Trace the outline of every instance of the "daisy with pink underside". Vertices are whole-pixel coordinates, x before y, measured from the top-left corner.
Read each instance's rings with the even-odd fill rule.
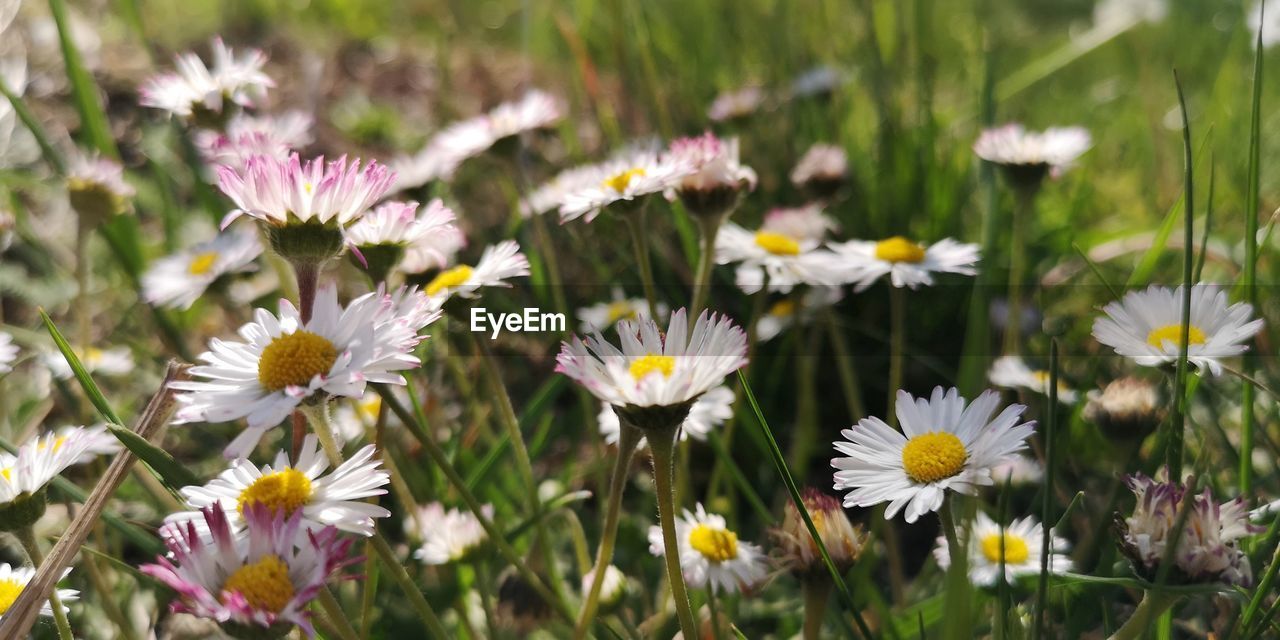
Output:
[[[248,159],[242,169],[225,166],[218,168],[219,187],[238,207],[223,219],[224,228],[238,217],[246,215],[273,226],[312,222],[346,227],[358,219],[387,192],[394,178],[393,173],[373,160],[362,166],[359,158],[349,163],[345,155],[327,163],[322,156],[303,162],[295,152],[286,158],[255,156]]]
[[[353,561],[347,556],[353,540],[340,538],[334,526],[310,533],[302,531],[303,519],[301,511],[288,516],[259,505],[245,510],[244,517],[247,525],[244,535],[237,536],[229,524],[227,512],[213,507],[202,511],[207,539],[193,522],[187,522],[177,537],[165,539],[170,554],[140,568],[142,572],[178,592],[171,607],[173,611],[215,620],[230,634],[237,637],[267,634],[281,638],[296,626],[308,637],[314,636],[309,606],[333,574]]]
[[[151,78],[142,86],[140,103],[145,106],[161,109],[179,117],[188,118],[203,112],[222,114],[229,104],[245,107],[252,107],[265,96],[268,89],[276,85],[262,70],[267,58],[260,50],[252,49],[238,56],[217,37],[211,44],[212,64],[208,65],[196,54],[189,52],[181,54],[175,60],[176,72],[164,73]]]

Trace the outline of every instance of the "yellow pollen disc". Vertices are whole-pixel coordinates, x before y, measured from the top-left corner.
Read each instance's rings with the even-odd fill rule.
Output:
[[[629,371],[633,377],[638,381],[650,374],[656,372],[660,372],[664,377],[668,377],[673,373],[676,361],[674,357],[662,355],[650,354],[633,360],[629,367]]]
[[[328,373],[337,359],[338,351],[330,341],[319,335],[303,330],[277,337],[262,351],[258,367],[258,379],[263,386],[272,391],[279,391],[286,387],[307,385],[314,376]]]
[[[796,310],[796,303],[790,299],[783,299],[774,304],[768,311],[769,315],[783,318],[792,316]]]
[[[24,585],[14,580],[5,579],[7,580],[0,580],[0,615],[4,615],[13,604],[24,588]]]
[[[0,470],[0,477],[3,477],[7,481],[12,481],[12,468],[4,468]]]
[[[255,505],[264,505],[271,511],[277,513],[283,511],[287,517],[310,502],[312,495],[312,483],[304,473],[292,468],[287,468],[280,471],[266,474],[256,480],[242,491],[237,501],[237,510],[243,514],[246,508]]]
[[[360,401],[357,405],[357,410],[362,419],[367,422],[372,423],[376,421],[381,409],[381,405],[382,401],[380,396],[375,395],[369,399]]]
[[[465,284],[471,277],[473,270],[470,266],[464,265],[459,266],[446,270],[440,273],[427,284],[425,291],[429,296],[433,296],[442,291]]]
[[[607,312],[609,325],[615,323],[620,320],[633,318],[636,314],[634,309],[631,304],[626,301],[617,301],[609,304]]]
[[[924,248],[902,236],[895,236],[875,243],[875,257],[888,262],[895,263],[903,262],[908,263],[921,263],[925,257],[925,252]]]
[[[907,442],[902,451],[902,459],[905,471],[910,478],[919,483],[930,483],[957,475],[962,470],[967,459],[967,451],[958,437],[948,432],[932,432],[913,437]]]
[[[1005,564],[1018,564],[1026,562],[1029,556],[1029,550],[1026,541],[1019,537],[1011,535],[1007,531],[1003,534],[1004,560]],[[981,541],[981,550],[986,559],[993,564],[1001,563],[1001,535],[997,533],[985,536]]]
[[[205,275],[211,270],[219,257],[216,252],[206,252],[194,256],[189,264],[188,271],[190,275]]]
[[[624,193],[634,178],[644,176],[647,172],[642,168],[632,168],[609,177],[602,181],[602,186],[611,189],[619,194]]]
[[[253,607],[279,614],[294,597],[294,590],[286,563],[277,556],[271,555],[264,557],[256,563],[244,565],[229,576],[223,584],[223,591],[239,593]]]
[[[1164,342],[1168,341],[1176,345],[1181,345],[1182,324],[1175,324],[1160,327],[1153,330],[1148,334],[1147,342],[1154,347],[1163,348]],[[1205,333],[1197,326],[1191,325],[1188,330],[1188,345],[1203,345],[1206,341]]]
[[[755,242],[758,246],[775,255],[796,255],[800,253],[800,245],[796,240],[786,235],[778,233],[766,231],[758,231],[755,235]]]
[[[736,534],[730,530],[713,528],[704,524],[698,524],[689,532],[689,542],[691,547],[700,553],[710,562],[719,563],[738,558],[738,539]]]

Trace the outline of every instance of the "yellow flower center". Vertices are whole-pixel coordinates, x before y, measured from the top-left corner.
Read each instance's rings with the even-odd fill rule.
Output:
[[[913,437],[907,442],[902,451],[902,459],[905,471],[910,478],[919,483],[930,483],[957,475],[963,468],[967,458],[967,452],[963,444],[957,436],[946,432],[932,432]]]
[[[373,395],[369,399],[361,401],[357,403],[357,410],[362,420],[368,423],[375,423],[380,412],[382,401],[381,396]]]
[[[216,252],[206,252],[194,256],[189,264],[188,271],[190,275],[205,275],[211,270],[219,257]]]
[[[786,235],[774,232],[764,231],[758,231],[755,235],[755,243],[760,247],[772,254],[779,255],[796,255],[800,253],[800,245],[796,240]]]
[[[59,451],[66,441],[66,436],[58,436],[52,440],[52,448],[54,452]],[[37,446],[37,450],[43,451],[50,447],[47,440],[41,440]]]
[[[0,580],[0,615],[4,615],[17,599],[25,585],[15,580],[7,579],[5,580]]]
[[[784,318],[794,315],[797,305],[792,299],[783,299],[773,305],[768,312],[769,315],[777,317]]]
[[[312,483],[306,475],[294,468],[287,468],[280,471],[266,474],[256,480],[239,494],[237,509],[242,515],[247,507],[264,504],[273,513],[283,512],[287,517],[310,502],[312,495]]]
[[[239,593],[253,608],[279,613],[287,606],[294,596],[294,590],[286,563],[278,556],[270,555],[264,557],[256,563],[244,565],[229,576],[223,584],[223,591]]]
[[[0,477],[3,477],[7,481],[12,481],[12,467],[7,467],[0,470]]]
[[[700,553],[710,562],[719,563],[738,558],[738,539],[736,534],[730,530],[713,528],[705,524],[698,524],[689,532],[689,542],[691,547]]]
[[[459,286],[467,282],[472,276],[473,270],[470,266],[464,265],[460,265],[453,268],[443,271],[430,281],[426,287],[425,291],[429,296],[433,296],[445,290]]]
[[[1164,342],[1169,341],[1176,345],[1181,345],[1182,324],[1174,324],[1160,327],[1153,330],[1148,334],[1147,342],[1154,347],[1163,348]],[[1192,325],[1188,328],[1188,345],[1203,345],[1206,341],[1205,333],[1198,326]]]
[[[1026,541],[1019,537],[1011,535],[1006,531],[1003,536],[998,533],[985,536],[981,541],[981,551],[988,561],[994,564],[1001,563],[1001,544],[1003,539],[1004,563],[1009,564],[1018,564],[1026,562],[1029,556],[1029,550]]]
[[[628,169],[609,177],[602,181],[602,186],[610,189],[620,194],[625,192],[633,179],[644,176],[647,172],[642,168]]]
[[[629,319],[636,316],[635,308],[627,301],[616,301],[609,304],[607,311],[608,324],[612,324],[624,319]]]
[[[278,391],[290,386],[307,385],[314,376],[328,373],[337,359],[338,351],[330,341],[319,335],[303,330],[277,337],[262,351],[258,367],[258,379],[263,386],[272,391]]]
[[[638,381],[655,372],[659,372],[665,377],[669,377],[673,372],[676,362],[674,357],[665,355],[649,354],[633,360],[630,365],[629,370],[634,379]]]
[[[875,243],[875,257],[888,262],[895,263],[903,262],[908,263],[921,263],[925,257],[925,252],[924,248],[902,236],[895,236]]]

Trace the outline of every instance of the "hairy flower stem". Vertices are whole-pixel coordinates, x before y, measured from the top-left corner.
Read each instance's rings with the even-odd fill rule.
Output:
[[[657,321],[658,315],[658,302],[647,237],[649,230],[647,226],[647,205],[643,204],[637,210],[622,213],[621,216],[625,222],[631,236],[633,250],[640,273],[643,287],[650,311],[650,317]]]
[[[824,575],[816,575],[805,578],[802,583],[804,602],[804,619],[802,631],[802,640],[820,640],[822,625],[833,584],[830,578]]]
[[[298,292],[300,318],[304,325],[309,322],[312,316],[318,281],[319,263],[296,261],[292,263],[294,269]],[[292,414],[291,449],[291,459],[296,465],[305,438],[307,422],[301,411],[296,411]]]
[[[1109,640],[1130,640],[1143,637],[1155,621],[1176,602],[1178,596],[1148,591],[1144,595],[1143,599],[1125,624],[1111,635]]]
[[[631,462],[640,440],[643,436],[640,430],[622,421],[621,426],[617,454],[611,478],[600,545],[597,552],[592,583],[587,594],[574,629],[574,639],[586,638],[587,631],[597,612],[604,579],[612,559],[620,515],[622,499],[626,485]]]
[[[944,637],[959,640],[972,637],[971,621],[969,617],[969,604],[970,594],[967,564],[968,556],[966,545],[961,543],[958,533],[953,512],[954,500],[949,496],[938,510],[942,528],[947,544],[950,559],[950,563],[945,580],[946,588],[944,606],[945,633]]]
[[[722,624],[722,617],[720,613],[720,606],[715,588],[712,585],[707,591],[707,603],[713,640],[724,640],[724,636]]]
[[[59,640],[75,640],[55,585],[50,591],[48,599],[52,612]],[[43,562],[44,558],[41,552],[32,525],[18,529],[15,534],[33,566],[38,569]]]
[[[333,593],[328,587],[323,587],[317,596],[317,600],[341,640],[358,640],[360,637],[352,626],[347,615],[343,611],[339,602]]]
[[[664,556],[668,580],[684,638],[698,638],[698,628],[692,609],[683,577],[679,553],[679,543],[675,523],[675,512],[673,478],[674,472],[674,453],[679,427],[678,423],[667,428],[646,430],[646,434],[653,458],[653,468],[660,523],[664,544]]]
[[[715,264],[715,250],[717,237],[723,222],[732,211],[723,215],[693,216],[700,230],[701,244],[701,250],[697,264],[689,316],[696,319],[708,302],[712,271]]]
[[[449,637],[438,617],[405,569],[388,543],[376,529],[369,540],[393,579],[406,595],[432,637],[443,638]],[[334,467],[341,465],[344,461],[344,457],[335,437],[329,414],[329,406],[327,401],[320,406],[311,405],[302,410],[312,424],[313,430]]]

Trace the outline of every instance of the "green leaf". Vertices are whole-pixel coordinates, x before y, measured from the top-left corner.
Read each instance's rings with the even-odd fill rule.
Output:
[[[152,444],[131,430],[116,424],[108,424],[107,427],[116,438],[137,457],[153,469],[166,486],[175,491],[186,486],[201,485],[200,479],[184,466],[179,463],[167,452]]]
[[[39,313],[47,330],[88,398],[103,419],[110,424],[123,424],[123,422],[110,406],[100,389],[93,380],[65,338],[58,329],[48,314],[43,309],[39,309]]]
[[[64,0],[49,0],[50,11],[58,30],[59,42],[63,56],[67,76],[70,82],[72,96],[81,120],[81,127],[85,138],[84,142],[106,156],[118,159],[119,153],[111,134],[107,118],[98,98],[98,88],[84,65],[73,39],[72,31]]]

